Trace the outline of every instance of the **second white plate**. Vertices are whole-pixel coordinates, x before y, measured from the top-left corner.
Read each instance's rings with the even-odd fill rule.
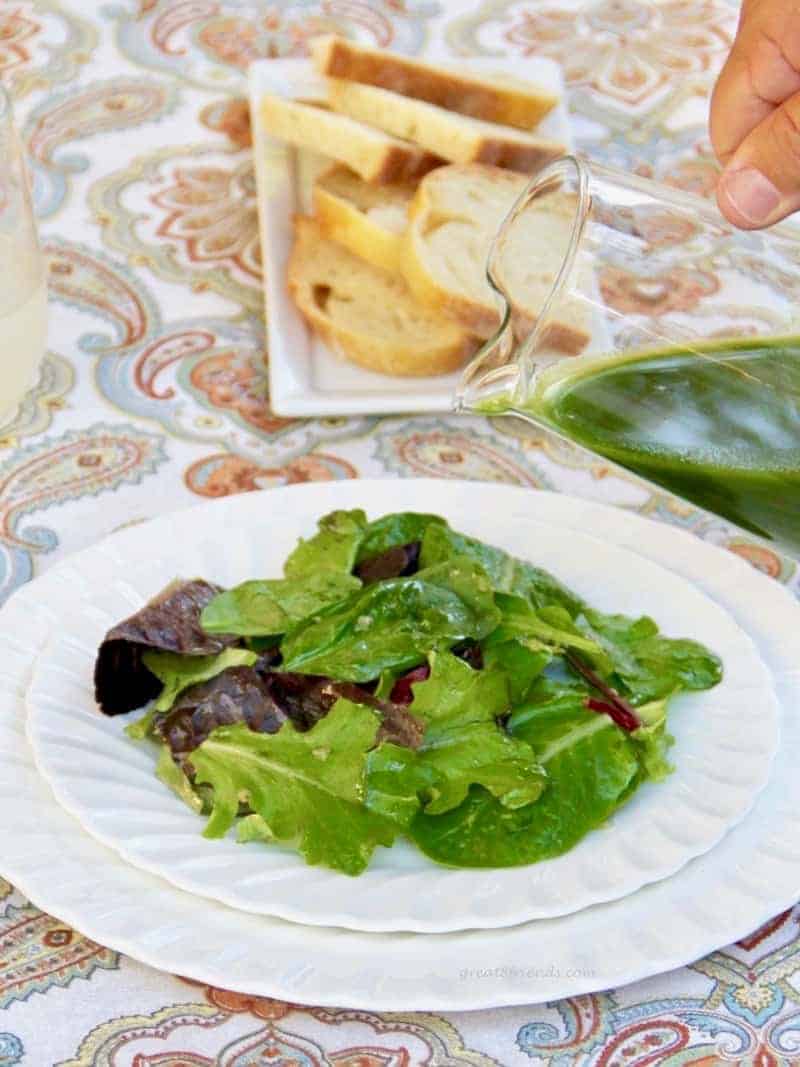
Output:
[[[36,770],[26,738],[24,700],[36,658],[52,631],[64,621],[50,609],[51,602],[81,598],[84,586],[73,565],[83,554],[57,565],[19,591],[0,611],[0,797],[5,817],[0,869],[33,903],[98,942],[161,970],[235,991],[297,1003],[382,1011],[462,1011],[539,1003],[611,988],[676,968],[740,938],[797,901],[800,894],[800,856],[796,831],[800,781],[796,771],[800,742],[800,606],[785,588],[759,574],[739,557],[701,541],[682,530],[586,500],[505,486],[484,488],[483,502],[512,523],[533,497],[538,514],[570,531],[589,529],[608,540],[670,568],[723,605],[754,640],[770,670],[782,708],[782,738],[768,784],[751,813],[713,851],[675,875],[628,898],[561,918],[500,930],[426,936],[384,935],[308,927],[240,912],[181,891],[130,865],[91,837],[59,805]],[[276,507],[287,493],[301,493],[321,511],[337,505],[339,485],[322,483],[247,495],[254,510]],[[414,482],[418,506],[460,498],[464,483]],[[174,515],[169,535],[189,541],[197,527],[197,510]],[[128,530],[113,535],[103,546],[112,553],[128,544]],[[225,513],[236,500],[235,517],[242,518],[237,497],[211,504]]]
[[[434,865],[410,846],[380,850],[369,870],[355,881],[321,868],[309,868],[289,849],[202,839],[202,822],[155,778],[153,752],[123,735],[129,717],[106,719],[95,708],[91,685],[93,660],[103,633],[178,575],[200,575],[227,585],[260,575],[275,575],[299,536],[309,535],[320,512],[309,493],[286,494],[263,516],[243,497],[235,509],[204,508],[203,538],[171,538],[169,517],[131,531],[123,549],[99,546],[75,563],[77,584],[87,590],[84,601],[50,605],[70,619],[69,632],[57,633],[38,663],[28,697],[28,731],[38,765],[62,804],[90,833],[132,863],[185,889],[244,910],[316,925],[342,926],[357,930],[438,932],[514,925],[530,919],[562,915],[623,896],[671,874],[712,846],[747,813],[767,779],[778,737],[777,707],[768,673],[750,639],[718,605],[680,578],[626,550],[537,521],[521,510],[511,522],[480,502],[484,487],[471,485],[454,501],[451,485],[439,509],[453,525],[547,568],[601,610],[653,615],[667,635],[693,637],[715,650],[725,662],[725,680],[715,689],[676,700],[670,721],[677,771],[662,784],[647,784],[607,825],[562,857],[530,867],[505,870],[451,870]],[[373,517],[396,507],[394,482],[337,486],[337,506],[357,506],[369,500]],[[270,566],[264,565],[264,544],[270,544]],[[540,497],[529,494],[532,511]]]

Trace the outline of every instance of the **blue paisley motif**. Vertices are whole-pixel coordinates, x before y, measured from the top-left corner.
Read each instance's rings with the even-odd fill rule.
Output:
[[[22,1043],[19,1038],[12,1034],[6,1032],[0,1034],[0,1067],[13,1067],[21,1061],[24,1054],[24,1048]]]
[[[770,1035],[773,1046],[778,1052],[787,1055],[787,1062],[797,1063],[800,1058],[800,1012],[796,1012],[782,1021],[773,1028]]]
[[[726,1054],[733,1056],[741,1055],[749,1049],[752,1043],[752,1034],[746,1027],[727,1017],[720,1014],[702,1011],[677,1013],[683,1022],[708,1035],[713,1038],[727,1037],[724,1046]],[[726,996],[726,1007],[731,1007]]]

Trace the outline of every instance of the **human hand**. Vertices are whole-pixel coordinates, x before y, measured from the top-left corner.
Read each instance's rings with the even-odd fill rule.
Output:
[[[744,229],[757,229],[771,224],[800,209],[800,0],[744,0],[735,43],[717,82],[711,102],[710,133],[714,150],[724,169],[717,187],[717,200],[721,211],[733,224]]]

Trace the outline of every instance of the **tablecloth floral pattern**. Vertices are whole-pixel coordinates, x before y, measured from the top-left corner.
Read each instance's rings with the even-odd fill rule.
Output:
[[[295,420],[276,417],[268,404],[254,182],[244,78],[251,59],[304,55],[310,36],[333,29],[407,53],[421,53],[434,41],[458,54],[546,54],[563,63],[579,145],[595,158],[707,195],[717,173],[705,133],[707,93],[731,40],[737,11],[723,0],[72,0],[0,0],[0,78],[11,91],[29,156],[50,281],[50,344],[38,383],[0,439],[0,601],[57,559],[123,526],[202,499],[299,482],[382,475],[458,477],[569,491],[677,523],[740,554],[774,578],[800,589],[795,566],[712,519],[567,446],[512,422],[446,417]],[[800,910],[787,911],[739,943],[679,971],[615,991],[538,1006],[446,1016],[318,1009],[234,994],[149,971],[43,914],[0,878],[0,1067],[318,1067],[478,1067],[546,1064],[642,1067],[653,1064],[800,1064]],[[691,302],[706,279],[662,279],[670,299]],[[637,304],[637,279],[622,279],[620,300]]]

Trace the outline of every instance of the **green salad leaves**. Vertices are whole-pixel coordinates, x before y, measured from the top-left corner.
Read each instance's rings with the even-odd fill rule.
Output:
[[[375,850],[405,836],[437,863],[463,867],[520,866],[560,855],[609,818],[647,780],[658,781],[670,773],[669,702],[679,693],[711,688],[723,677],[720,659],[694,641],[663,636],[652,619],[599,613],[548,572],[452,529],[441,517],[404,511],[369,522],[363,510],[333,512],[320,520],[317,533],[300,542],[285,562],[282,578],[255,578],[213,595],[198,616],[201,630],[227,643],[215,656],[144,650],[140,662],[162,688],[144,716],[127,729],[130,737],[159,743],[157,772],[162,781],[207,821],[206,837],[221,837],[235,827],[239,841],[295,847],[309,864],[324,864],[351,877],[365,870]]]

